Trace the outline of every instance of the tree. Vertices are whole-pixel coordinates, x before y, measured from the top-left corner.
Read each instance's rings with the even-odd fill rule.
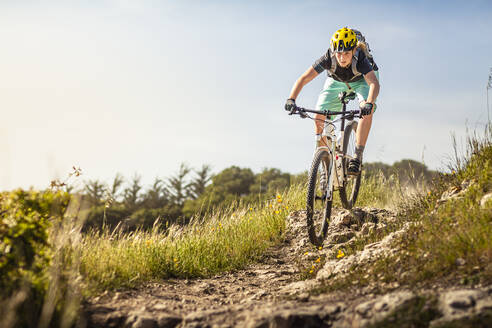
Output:
[[[256,175],[254,183],[250,186],[250,192],[253,194],[266,194],[264,193],[273,194],[279,191],[283,190],[289,187],[290,183],[290,174],[286,173],[282,173],[279,169],[273,168],[264,168],[262,172]]]
[[[140,201],[140,196],[139,194],[142,188],[141,181],[141,176],[135,173],[134,177],[132,178],[130,186],[124,190],[123,195],[124,199],[123,201],[126,207],[131,210],[135,210],[138,206]]]
[[[204,191],[196,200],[190,199],[185,202],[183,208],[183,213],[186,217],[190,217],[196,214],[202,214],[207,212],[218,206],[227,206],[240,198],[248,195],[250,187],[254,181],[254,174],[251,169],[247,168],[243,169],[236,166],[227,168],[212,177],[212,183],[206,186]]]
[[[168,179],[167,185],[172,203],[177,205],[182,206],[187,197],[190,195],[190,184],[186,180],[187,177],[191,170],[185,163],[181,163],[178,173]]]
[[[217,193],[225,195],[228,194],[241,197],[247,195],[250,191],[250,187],[254,182],[255,176],[251,169],[247,168],[242,169],[236,166],[232,166],[225,169],[216,175],[212,179],[212,184],[210,187]]]
[[[143,197],[143,203],[146,208],[156,209],[157,208],[161,208],[165,206],[169,203],[168,191],[167,191],[165,186],[164,181],[157,177],[156,177],[152,186],[148,189],[146,193]]]
[[[211,169],[210,165],[203,165],[201,169],[199,170],[195,170],[196,177],[193,180],[190,185],[190,195],[192,199],[196,199],[201,195],[202,195],[205,190],[206,187],[211,180],[212,176],[210,172],[212,170]]]
[[[103,183],[97,180],[90,180],[84,183],[84,189],[86,196],[87,194],[88,199],[92,206],[96,206],[99,205],[104,194],[105,186]]]
[[[118,192],[124,182],[124,180],[123,176],[119,173],[117,173],[114,179],[110,189],[109,192],[110,197],[115,200],[118,198]]]
[[[408,159],[404,159],[394,163],[392,167],[395,172],[397,172],[398,176],[400,177],[400,181],[405,183],[410,182],[414,183],[420,180],[425,179],[423,180],[430,179],[432,174],[428,170],[425,164],[419,162],[414,160]]]

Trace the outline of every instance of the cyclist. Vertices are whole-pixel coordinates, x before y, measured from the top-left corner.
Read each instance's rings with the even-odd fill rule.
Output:
[[[354,175],[360,174],[363,153],[371,126],[373,113],[375,109],[375,102],[380,90],[378,68],[374,61],[364,38],[359,31],[345,27],[336,31],[331,38],[330,47],[325,54],[321,57],[298,78],[293,87],[284,109],[291,111],[296,107],[295,100],[304,86],[326,69],[328,75],[317,101],[316,110],[324,110],[339,111],[343,108],[338,96],[339,92],[352,88],[358,94],[360,102],[359,106],[363,116],[359,122],[356,134],[356,157],[349,162],[348,173]],[[317,114],[315,122],[315,129],[318,140],[322,132],[325,116]],[[327,146],[327,138],[322,138],[319,143],[320,146]]]

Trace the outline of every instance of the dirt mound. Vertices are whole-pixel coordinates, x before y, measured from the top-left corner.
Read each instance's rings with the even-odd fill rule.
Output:
[[[328,260],[312,277],[305,271],[309,266],[318,264],[317,259],[323,256],[328,257],[333,251],[355,241],[355,237],[367,234],[376,229],[383,229],[397,219],[393,212],[371,208],[358,209],[351,211],[334,209],[334,217],[329,228],[329,235],[322,249],[317,249],[309,243],[305,227],[305,213],[301,211],[292,213],[288,219],[288,228],[284,243],[269,251],[260,262],[240,271],[227,273],[206,279],[182,280],[171,280],[145,285],[138,289],[107,293],[92,299],[84,307],[84,323],[89,327],[319,327],[359,327],[387,323],[411,326],[438,326],[452,321],[465,326],[472,323],[474,327],[486,326],[492,319],[492,288],[477,290],[461,290],[421,291],[397,290],[385,295],[373,295],[370,290],[361,289],[356,292],[342,292],[313,296],[307,292],[324,279],[337,275],[343,275],[350,267],[396,250],[393,240],[404,230],[391,234],[379,242],[369,245],[361,252],[341,259]]]

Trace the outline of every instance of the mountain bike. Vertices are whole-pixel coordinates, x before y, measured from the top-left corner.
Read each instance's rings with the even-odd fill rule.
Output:
[[[307,113],[321,114],[325,116],[323,131],[321,136],[317,136],[317,146],[310,169],[308,182],[306,214],[308,233],[311,243],[318,246],[322,245],[327,233],[330,218],[334,192],[338,190],[343,208],[351,209],[356,201],[361,181],[361,174],[355,175],[347,175],[347,169],[350,159],[355,158],[355,141],[358,122],[353,118],[362,117],[360,110],[345,110],[348,102],[356,98],[356,93],[351,89],[340,93],[338,97],[342,104],[342,111],[318,111],[297,107],[288,114],[290,115],[297,114],[304,118],[316,120]],[[337,140],[335,123],[340,122],[340,134]],[[319,141],[322,138],[327,141],[328,146],[319,146]],[[337,120],[329,120],[330,116],[342,115]]]

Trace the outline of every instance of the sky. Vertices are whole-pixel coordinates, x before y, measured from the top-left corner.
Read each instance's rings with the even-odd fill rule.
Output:
[[[452,134],[462,141],[468,130],[482,130],[487,119],[486,84],[492,63],[492,2],[488,1],[256,1],[183,0],[177,1],[17,1],[1,0],[0,6],[0,191],[22,187],[47,188],[52,179],[64,179],[74,166],[82,168],[83,179],[110,182],[117,172],[128,178],[138,173],[147,185],[157,177],[166,178],[176,173],[181,162],[197,169],[207,163],[217,172],[232,165],[251,168],[256,173],[267,167],[274,167],[290,173],[299,173],[309,168],[314,148],[314,122],[285,114],[284,104],[296,79],[327,50],[332,33],[343,26],[356,28],[366,36],[380,70],[381,91],[364,157],[367,162],[381,161],[389,164],[407,158],[422,161],[432,169],[443,169],[452,151]],[[323,73],[302,89],[296,104],[313,109],[326,77]]]

